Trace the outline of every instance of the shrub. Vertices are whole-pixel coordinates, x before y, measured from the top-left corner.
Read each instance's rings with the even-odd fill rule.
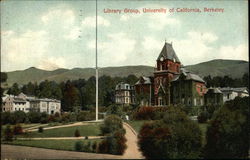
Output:
[[[249,97],[244,98],[235,98],[235,100],[228,102],[213,115],[212,119],[209,124],[207,131],[206,139],[207,143],[205,146],[205,158],[209,158],[224,159],[231,158],[235,159],[240,158],[247,158],[249,149],[249,135],[250,131],[249,122],[250,118],[249,117]]]
[[[88,138],[88,136],[85,136],[86,141]]]
[[[43,128],[41,125],[38,129],[38,132],[41,133],[42,133],[44,129]]]
[[[30,122],[33,123],[39,123],[41,119],[41,113],[39,112],[29,112],[27,115],[29,119]]]
[[[16,124],[14,127],[13,132],[14,135],[19,135],[23,133],[23,130],[20,124]]]
[[[80,133],[78,129],[76,129],[74,134],[76,138],[77,137],[80,137]]]
[[[45,112],[42,112],[41,114],[41,118],[40,122],[44,124],[47,123],[48,123],[48,119],[49,115]]]
[[[101,128],[102,132],[104,135],[108,135],[99,145],[97,151],[97,152],[104,153],[116,154],[120,155],[123,154],[127,146],[126,145],[125,130],[123,127],[121,118],[118,117],[114,115],[110,115],[104,120],[104,124]]]
[[[13,132],[10,126],[11,125],[7,125],[5,130],[4,133],[4,140],[8,141],[12,141],[13,137]]]
[[[82,111],[78,113],[77,116],[77,121],[88,121],[96,119],[95,118],[95,113],[94,112],[86,111]]]
[[[197,118],[199,123],[206,123],[208,119],[208,115],[209,116],[207,112],[203,111],[204,112],[201,112],[199,116]]]
[[[186,114],[179,109],[173,107],[169,107],[164,116],[163,120],[155,121],[144,124],[141,129],[138,136],[139,140],[138,143],[139,147],[143,154],[147,159],[172,159],[176,158],[180,159],[185,158],[200,158],[201,150],[201,132],[198,125],[194,122],[189,119]]]
[[[24,123],[25,122],[26,114],[25,112],[21,111],[17,111],[13,112],[14,116],[14,120],[15,119],[13,124],[20,123]]]
[[[108,107],[107,114],[111,115],[110,114],[116,115],[120,117],[126,114],[123,112],[123,107],[115,104],[113,104]]]
[[[92,152],[92,146],[90,140],[88,143],[83,145],[83,151],[86,152]]]
[[[114,133],[114,132],[123,128],[122,123],[121,117],[120,119],[119,117],[115,115],[112,115],[108,116],[106,119],[105,117],[104,123],[105,124],[101,125],[101,129],[102,135],[105,135],[110,133]]]
[[[75,143],[75,147],[74,147],[76,151],[83,151],[84,143],[82,141],[78,141]]]

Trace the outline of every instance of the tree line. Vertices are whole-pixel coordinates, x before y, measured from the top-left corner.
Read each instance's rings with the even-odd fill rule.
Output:
[[[83,79],[73,80],[69,80],[65,82],[57,83],[54,81],[50,81],[46,80],[41,82],[40,84],[36,83],[29,82],[29,83],[22,86],[16,83],[15,83],[8,89],[7,94],[16,95],[20,94],[22,92],[27,95],[31,95],[35,96],[39,98],[49,98],[61,100],[61,104],[63,111],[74,111],[82,109],[85,110],[91,110],[95,105],[95,90],[96,78],[93,76],[87,80]],[[135,84],[138,79],[136,76],[132,75],[125,77],[112,77],[104,75],[104,76],[99,77],[99,106],[108,106],[115,102],[114,95],[115,97],[115,86],[120,82],[125,82],[131,84]]]
[[[219,76],[211,77],[210,75],[206,76],[203,78],[206,83],[206,86],[209,87],[247,87],[249,90],[249,73],[245,73],[241,78],[232,78],[229,76],[225,76],[223,77]]]

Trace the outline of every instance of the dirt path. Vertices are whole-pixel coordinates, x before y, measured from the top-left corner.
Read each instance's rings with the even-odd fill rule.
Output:
[[[126,143],[128,147],[125,152],[124,155],[120,156],[106,154],[86,153],[82,152],[64,151],[49,149],[22,146],[6,145],[1,145],[1,159],[9,158],[18,159],[49,159],[142,159],[144,158],[139,150],[137,146],[137,133],[129,124],[125,123],[123,125],[126,131],[125,138],[126,136],[127,141]],[[53,139],[68,138],[84,138],[82,137],[53,137]],[[70,124],[73,125],[73,126],[77,124],[79,125],[81,123],[77,123],[75,124]]]
[[[81,140],[85,139],[85,136],[81,136],[79,137],[47,137],[39,138],[41,137],[33,138],[17,138],[17,140],[70,140],[79,139],[83,139]],[[106,136],[88,136],[88,139],[101,139],[105,137]]]
[[[5,158],[12,159],[120,159],[123,157],[119,156],[112,155],[106,154],[85,153],[84,152],[64,151],[49,149],[38,148],[32,147],[21,146],[7,145],[1,145],[1,159],[7,159]]]
[[[53,129],[60,128],[69,127],[76,126],[87,125],[90,123],[88,122],[76,122],[76,123],[64,125],[55,126],[51,127],[47,127],[43,128],[44,130]],[[34,129],[32,127],[30,128],[24,129],[24,131],[29,132],[39,131],[38,130],[38,128]]]
[[[144,158],[139,150],[138,146],[137,145],[137,134],[135,130],[128,124],[127,123],[123,123],[123,127],[125,128],[126,132],[125,136],[127,140],[127,143],[126,143],[128,147],[125,152],[123,156],[124,159],[142,159]]]

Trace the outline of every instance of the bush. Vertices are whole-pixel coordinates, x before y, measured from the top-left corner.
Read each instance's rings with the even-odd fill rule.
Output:
[[[13,112],[14,116],[14,120],[15,119],[13,124],[20,123],[24,123],[25,122],[26,114],[25,112],[21,111],[17,111]]]
[[[86,141],[88,138],[88,136],[85,136]]]
[[[125,131],[123,127],[121,118],[118,118],[120,117],[114,115],[110,115],[104,120],[104,124],[101,128],[102,132],[104,135],[108,135],[99,145],[97,151],[97,152],[102,153],[107,153],[121,155],[123,154],[127,146],[126,145]]]
[[[27,115],[29,119],[30,122],[33,123],[40,123],[41,119],[41,113],[39,112],[31,112],[27,113]]]
[[[209,158],[224,159],[231,158],[235,159],[240,158],[248,158],[249,144],[249,135],[250,131],[249,122],[250,118],[249,117],[249,96],[244,98],[235,98],[235,100],[228,102],[213,115],[212,119],[209,124],[207,131],[206,139],[207,143],[205,146],[205,158]]]
[[[12,141],[13,137],[13,132],[10,126],[11,125],[7,125],[5,130],[4,133],[4,140],[8,141]]]
[[[94,112],[86,111],[82,111],[78,113],[77,116],[77,121],[88,121],[96,119],[95,118],[95,113]]]
[[[45,112],[42,112],[41,114],[41,118],[40,122],[44,124],[47,123],[48,123],[49,120],[48,119],[49,115]]]
[[[206,123],[208,119],[208,115],[209,116],[207,112],[203,111],[204,112],[201,112],[199,116],[197,118],[199,123]]]
[[[78,151],[83,151],[84,143],[81,141],[77,141],[75,144],[75,150]]]
[[[153,107],[145,106],[147,107],[142,107],[138,108],[135,112],[133,116],[134,119],[139,120],[157,120],[162,119],[164,114],[168,109],[168,107]]]
[[[123,107],[115,104],[113,104],[108,107],[107,114],[111,115],[113,115],[111,114],[116,115],[120,117],[126,114],[123,112]]]
[[[111,134],[109,133],[114,133],[114,132],[123,128],[122,119],[115,115],[112,115],[108,116],[106,119],[105,117],[104,123],[105,124],[101,125],[101,129],[102,135]]]
[[[174,107],[170,107],[165,114],[163,120],[155,121],[144,124],[141,129],[138,136],[139,140],[138,143],[139,147],[146,159],[172,159],[176,158],[179,159],[186,158],[190,159],[195,158],[200,158],[201,150],[201,132],[198,125],[194,122],[189,119],[186,114],[179,109]]]
[[[23,133],[23,130],[20,124],[16,124],[14,127],[13,132],[14,135],[19,135]]]
[[[78,129],[76,129],[74,134],[76,138],[77,137],[80,137],[80,133]]]
[[[43,128],[41,125],[38,129],[38,132],[41,133],[42,133],[44,129]]]

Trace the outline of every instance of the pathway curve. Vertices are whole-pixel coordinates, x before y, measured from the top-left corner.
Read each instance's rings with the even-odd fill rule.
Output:
[[[123,125],[124,129],[125,127],[126,132],[125,136],[127,140],[126,145],[127,143],[127,148],[123,156],[124,159],[142,159],[144,158],[139,150],[139,147],[137,145],[137,134],[135,130],[127,123],[124,122]]]

